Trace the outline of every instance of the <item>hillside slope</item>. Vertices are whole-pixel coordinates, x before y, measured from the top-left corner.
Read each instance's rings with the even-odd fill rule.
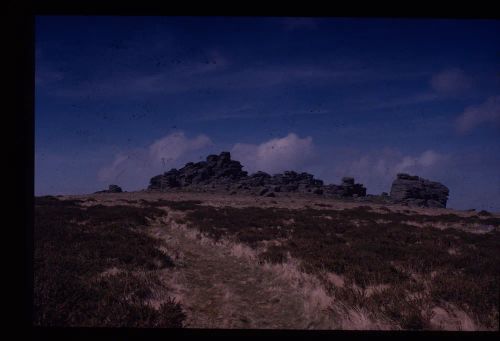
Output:
[[[193,193],[152,193],[138,192],[44,199],[37,197],[36,215],[48,220],[36,219],[36,230],[79,226],[83,235],[95,234],[82,244],[81,237],[41,236],[36,233],[35,285],[36,313],[35,322],[41,325],[180,326],[196,328],[353,329],[415,329],[490,330],[498,327],[498,311],[499,265],[496,256],[500,247],[499,216],[447,210],[409,209],[403,206],[367,205],[301,196],[282,198],[266,198]],[[83,273],[71,273],[75,287],[93,283],[92,292],[102,290],[102,278],[114,283],[100,301],[73,306],[70,320],[57,319],[54,305],[77,299],[81,302],[90,293],[86,288],[63,294],[57,290],[47,290],[48,284],[58,288],[63,277],[49,276],[56,267],[60,273],[68,272],[57,260]],[[85,258],[73,259],[56,247],[58,243],[80,252],[87,247]],[[129,290],[127,299],[114,301],[123,282],[134,284],[137,290]],[[95,306],[101,307],[97,314],[109,315],[125,305],[127,309],[111,319],[93,317]],[[51,221],[43,212],[57,206]],[[143,243],[130,243],[143,237]],[[52,257],[54,262],[40,261]]]

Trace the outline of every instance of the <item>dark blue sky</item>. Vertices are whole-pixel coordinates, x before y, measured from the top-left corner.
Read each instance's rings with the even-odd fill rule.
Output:
[[[500,21],[472,20],[200,17],[38,17],[36,23],[35,194],[70,194],[94,192],[114,182],[127,190],[145,189],[151,176],[226,149],[251,172],[261,169],[272,173],[290,169],[309,171],[329,183],[339,183],[341,176],[350,175],[366,185],[369,193],[388,192],[396,173],[404,171],[442,182],[451,189],[449,206],[459,208],[479,208],[500,211]]]

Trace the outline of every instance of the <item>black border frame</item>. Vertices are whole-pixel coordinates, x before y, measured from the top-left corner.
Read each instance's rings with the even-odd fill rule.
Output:
[[[18,258],[22,260],[23,285],[19,286],[22,298],[21,329],[30,339],[77,338],[129,339],[161,336],[218,338],[246,338],[253,339],[261,337],[338,338],[390,338],[419,339],[428,337],[473,339],[480,338],[496,338],[499,332],[393,331],[389,332],[371,331],[336,331],[275,330],[173,329],[91,328],[58,328],[32,327],[33,284],[33,267],[34,179],[34,129],[35,17],[46,15],[79,15],[146,16],[150,15],[229,16],[272,16],[279,17],[290,16],[319,17],[324,16],[341,17],[413,19],[475,19],[498,20],[500,12],[495,12],[493,4],[488,8],[453,5],[440,8],[433,7],[427,8],[407,6],[403,10],[392,7],[367,7],[353,2],[351,7],[338,8],[327,4],[318,7],[286,4],[274,8],[267,6],[257,7],[253,4],[237,4],[232,8],[210,3],[199,5],[189,4],[154,3],[143,1],[132,3],[113,1],[40,1],[32,0],[16,4],[8,3],[8,20],[13,20],[12,28],[15,33],[14,53],[15,75],[14,80],[15,90],[14,103],[17,127],[15,134],[17,164],[20,168],[16,173],[22,186],[16,189],[16,203],[22,202],[20,230],[24,254]]]

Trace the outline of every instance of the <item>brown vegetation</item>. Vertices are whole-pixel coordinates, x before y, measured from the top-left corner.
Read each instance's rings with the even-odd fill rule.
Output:
[[[41,197],[35,199],[35,228],[34,232],[35,246],[34,269],[34,324],[42,326],[159,327],[181,327],[184,316],[180,306],[168,297],[157,309],[145,303],[155,285],[161,287],[154,270],[175,266],[172,259],[159,249],[161,242],[149,236],[142,231],[148,224],[148,219],[163,215],[164,211],[154,208],[139,208],[127,206],[107,206],[98,205],[85,208],[79,206],[80,200],[59,200],[53,197]],[[108,269],[120,269],[115,272]]]
[[[406,224],[408,220],[421,223],[456,222],[478,223],[479,217],[462,218],[452,214],[435,216],[375,213],[368,206],[340,211],[307,209],[295,210],[250,207],[242,208],[201,206],[187,214],[186,218],[190,225],[216,240],[234,236],[237,241],[257,249],[268,241],[285,240],[277,245],[268,246],[259,256],[262,262],[285,263],[288,254],[301,261],[303,271],[320,277],[329,272],[341,275],[351,284],[348,288],[339,288],[324,281],[331,295],[352,306],[361,306],[371,312],[374,319],[382,316],[405,329],[431,329],[432,307],[451,304],[473,316],[478,325],[494,328],[498,323],[499,264],[496,258],[500,247],[500,232],[494,231],[487,234],[473,234],[450,228],[444,230],[428,227],[417,227]],[[387,285],[386,289],[377,291],[367,298],[366,291],[369,287]],[[482,223],[500,225],[499,218],[480,219]],[[455,254],[449,254],[448,249],[461,250]],[[285,220],[294,222],[286,225]],[[431,273],[435,274],[435,278],[430,278]]]
[[[179,327],[183,325],[201,327],[396,329],[498,329],[499,278],[500,220],[496,214],[464,214],[447,211],[398,211],[398,207],[370,206],[341,206],[335,202],[320,202],[300,207],[299,201],[287,199],[254,201],[234,196],[234,207],[227,199],[203,200],[198,196],[182,194],[181,200],[167,196],[150,198],[145,194],[123,197],[104,194],[97,198],[36,198],[35,217],[35,324],[47,326],[100,326]],[[464,227],[491,226],[490,233],[467,233]],[[172,283],[182,288],[173,293]],[[261,304],[248,306],[257,298]],[[298,311],[287,312],[289,306]],[[295,205],[287,208],[288,200]],[[174,274],[179,282],[169,277]]]

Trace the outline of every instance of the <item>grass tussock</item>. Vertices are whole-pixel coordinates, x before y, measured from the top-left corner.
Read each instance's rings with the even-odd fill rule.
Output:
[[[160,241],[145,234],[143,230],[148,224],[148,220],[166,214],[162,210],[152,207],[141,208],[128,206],[107,206],[97,205],[86,208],[79,206],[80,200],[61,200],[51,197],[35,198],[35,225],[34,234],[35,246],[34,269],[34,324],[41,326],[139,327],[181,327],[185,317],[179,304],[171,300],[166,300],[156,309],[145,302],[152,295],[151,284],[157,280],[155,270],[174,266],[172,259],[159,249],[162,245]],[[121,269],[118,273],[103,275],[110,269]],[[150,273],[147,277],[136,275],[144,272]]]
[[[215,240],[228,237],[256,249],[270,241],[281,240],[280,244],[271,244],[258,256],[262,262],[279,263],[287,261],[288,255],[301,261],[303,271],[322,277],[325,272],[340,274],[349,285],[345,288],[329,287],[331,295],[353,306],[357,306],[372,312],[372,318],[389,320],[405,329],[431,329],[432,307],[450,303],[461,309],[488,328],[494,328],[498,325],[499,273],[498,251],[500,247],[500,232],[495,231],[485,234],[474,234],[451,228],[442,230],[430,227],[414,227],[408,222],[429,223],[487,223],[500,226],[499,218],[462,217],[452,214],[433,216],[397,213],[379,213],[365,207],[341,210],[313,209],[292,210],[280,208],[266,208],[248,207],[244,208],[199,206],[195,210],[187,212],[186,219],[189,224]],[[383,285],[386,289],[367,294],[370,288]],[[450,254],[449,249],[459,250]]]

